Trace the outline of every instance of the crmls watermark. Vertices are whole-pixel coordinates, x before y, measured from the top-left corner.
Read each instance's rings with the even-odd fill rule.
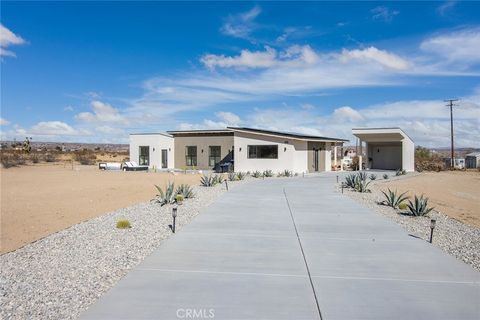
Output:
[[[215,310],[213,309],[209,309],[201,308],[203,309],[189,308],[181,308],[177,309],[176,314],[177,318],[182,319],[213,319],[215,316]]]

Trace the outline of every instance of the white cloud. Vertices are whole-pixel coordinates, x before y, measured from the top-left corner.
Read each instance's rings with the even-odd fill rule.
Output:
[[[372,15],[372,19],[377,20],[382,20],[386,22],[391,22],[395,16],[399,14],[400,12],[396,10],[391,10],[387,7],[383,6],[379,6],[371,10]]]
[[[69,112],[73,112],[74,110],[75,109],[71,106],[67,106],[62,110]]]
[[[0,118],[0,125],[2,126],[6,126],[10,124],[11,123],[7,120],[3,118]]]
[[[411,63],[405,59],[402,58],[397,55],[388,52],[384,50],[380,50],[374,47],[370,47],[366,49],[362,49],[348,50],[344,49],[342,52],[341,59],[344,61],[355,59],[362,60],[369,60],[377,62],[383,66],[393,69],[398,70],[406,70],[411,67]]]
[[[333,118],[340,121],[350,121],[348,122],[356,121],[360,121],[364,119],[364,117],[356,110],[348,106],[344,106],[334,110],[333,114]]]
[[[62,136],[81,135],[86,133],[77,130],[73,128],[69,125],[63,122],[59,121],[46,121],[44,122],[40,122],[33,126],[28,130],[28,134],[37,135],[49,135]]]
[[[256,5],[250,10],[246,12],[238,14],[228,16],[220,30],[223,34],[234,37],[239,38],[247,39],[251,40],[249,35],[256,29],[256,25],[254,22],[255,18],[261,13],[261,8]]]
[[[7,50],[6,48],[13,45],[21,45],[26,43],[24,39],[17,35],[1,24],[0,25],[0,56],[7,56],[14,57],[16,56],[14,52]]]
[[[422,50],[431,54],[440,56],[447,60],[447,62],[455,62],[464,64],[467,63],[480,63],[480,27],[476,27],[474,28],[470,28],[439,34],[423,41],[420,46]]]
[[[440,5],[437,9],[438,14],[442,16],[444,16],[454,8],[458,2],[456,1],[445,1],[444,3]]]
[[[231,126],[237,125],[241,123],[241,120],[239,116],[231,112],[220,111],[215,113],[216,117],[218,118],[229,125],[233,125]]]
[[[92,105],[93,112],[83,112],[76,115],[76,118],[81,121],[91,123],[111,123],[126,124],[128,123],[128,119],[120,113],[119,109],[115,108],[109,104],[97,100],[91,102],[91,107]]]

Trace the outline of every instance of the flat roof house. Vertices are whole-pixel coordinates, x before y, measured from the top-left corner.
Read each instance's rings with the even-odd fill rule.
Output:
[[[392,128],[356,128],[352,129],[353,135],[360,139],[360,148],[363,149],[363,142],[365,142],[366,152],[366,157],[365,161],[367,169],[404,170],[412,173],[415,169],[414,159],[415,153],[415,147],[414,143],[406,133],[400,128],[396,127]],[[363,154],[361,149],[360,154]]]
[[[133,161],[137,163],[141,166],[145,165],[157,169],[174,169],[174,140],[172,136],[164,133],[138,133],[138,134],[129,134],[129,147],[130,161]]]

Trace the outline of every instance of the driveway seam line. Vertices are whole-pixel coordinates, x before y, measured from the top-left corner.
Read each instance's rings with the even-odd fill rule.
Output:
[[[316,304],[320,320],[323,320],[322,314],[320,308],[319,303],[314,286],[311,274],[308,265],[306,258],[301,240],[299,236],[297,227],[295,221],[286,192],[285,188],[283,188],[283,191],[285,198],[289,211],[295,231],[297,238],[301,251],[306,268],[308,276],[311,286]]]
[[[304,275],[286,274],[263,273],[248,272],[220,271],[195,270],[175,269],[169,269],[149,268],[138,268],[135,270],[146,271],[151,271],[168,272],[191,273],[195,273],[218,274],[225,274],[238,275],[265,276],[269,276],[288,277],[293,277],[304,278],[308,277]]]

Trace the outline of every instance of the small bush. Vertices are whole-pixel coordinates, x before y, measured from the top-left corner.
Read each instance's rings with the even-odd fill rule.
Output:
[[[354,174],[350,174],[345,177],[345,187],[350,188],[354,188],[355,186],[356,175]]]
[[[290,177],[294,176],[293,172],[288,170],[284,170],[284,171],[278,173],[277,176],[280,177]]]
[[[74,154],[74,159],[80,163],[82,165],[91,165],[95,164],[96,160],[96,156],[92,150],[84,149],[80,151],[76,151]]]
[[[386,179],[384,180],[389,179],[389,175],[387,174],[383,174],[383,179]]]
[[[402,202],[408,199],[408,197],[404,195],[408,192],[405,192],[401,194],[397,194],[397,190],[393,191],[392,192],[389,188],[388,191],[389,192],[381,191],[385,197],[385,200],[382,201],[381,204],[395,208],[399,207]]]
[[[44,155],[44,161],[47,162],[51,163],[53,162],[57,162],[58,159],[56,155],[51,153],[48,153]]]
[[[125,219],[121,220],[118,220],[116,224],[116,227],[119,229],[127,229],[131,228],[131,225],[129,221]]]
[[[365,179],[361,179],[361,178],[359,175],[358,178],[357,178],[354,190],[357,192],[366,193],[366,192],[370,192],[370,190],[368,187],[368,185],[372,182]]]
[[[185,184],[180,184],[177,188],[174,194],[181,195],[185,198],[183,199],[193,198],[194,196],[193,190],[189,185]]]
[[[182,194],[177,194],[175,197],[175,201],[179,204],[181,204],[184,200],[184,198]]]
[[[414,202],[413,202],[409,200],[409,202],[407,206],[410,212],[413,216],[424,216],[434,209],[433,207],[428,208],[428,198],[427,198],[422,195],[418,198],[415,194]]]
[[[160,187],[156,185],[155,186],[159,193],[156,199],[154,200],[162,205],[162,206],[166,204],[171,204],[175,201],[174,196],[175,196],[174,189],[174,183],[169,182],[165,188],[165,190],[164,190]]]
[[[234,172],[230,172],[228,175],[228,180],[231,181],[235,181],[237,180],[237,176]]]
[[[377,176],[374,174],[372,174],[369,176],[370,180],[376,180]]]
[[[406,170],[402,170],[402,175],[406,175],[407,173],[407,171]]]
[[[224,175],[214,175],[213,178],[213,185],[220,184],[224,182],[225,180],[223,176]]]
[[[38,155],[38,154],[35,153],[30,155],[30,159],[32,162],[33,163],[39,163],[40,159]]]
[[[351,188],[358,192],[370,192],[370,190],[368,186],[371,182],[372,181],[368,181],[367,173],[363,172],[356,173],[358,174],[353,173],[346,176],[344,184],[347,188]]]
[[[274,174],[272,170],[265,170],[263,173],[264,176],[267,177],[273,177]]]
[[[240,180],[244,180],[247,174],[242,172],[238,172],[237,175],[237,179]]]
[[[262,177],[262,173],[259,171],[255,171],[252,173],[252,177],[257,178],[258,178]]]
[[[399,169],[398,169],[395,174],[395,176],[399,176],[402,175],[402,171]]]
[[[400,210],[406,210],[408,207],[406,203],[403,202],[399,204],[398,207]]]

